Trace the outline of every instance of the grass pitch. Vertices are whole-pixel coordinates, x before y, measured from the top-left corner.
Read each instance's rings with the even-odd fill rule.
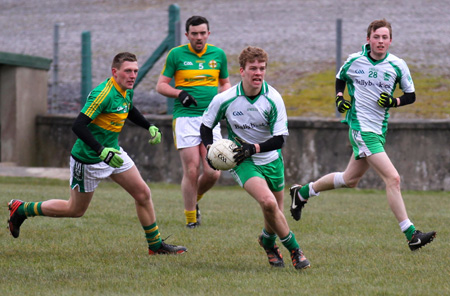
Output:
[[[185,229],[180,187],[176,185],[150,184],[157,215],[157,221],[163,238],[169,236],[167,243],[186,245],[189,252],[180,256],[148,256],[143,231],[137,219],[132,198],[113,182],[103,182],[99,186],[89,209],[84,217],[76,219],[31,218],[24,221],[19,239],[13,239],[5,227],[0,233],[0,295],[318,295],[450,295],[450,227],[450,198],[448,192],[404,192],[404,198],[410,218],[421,231],[437,230],[438,234],[434,242],[415,252],[410,251],[395,219],[388,207],[384,191],[344,189],[323,193],[306,204],[301,222],[294,221],[289,214],[289,197],[287,189],[285,196],[285,214],[307,257],[311,262],[311,269],[296,271],[291,264],[288,252],[279,242],[286,264],[284,269],[271,269],[264,252],[256,240],[262,228],[262,215],[257,203],[239,187],[214,187],[200,203],[204,223],[199,229]],[[55,198],[68,199],[69,182],[43,179],[0,177],[0,218],[5,224],[8,217],[7,202],[14,197],[28,201],[40,201]]]

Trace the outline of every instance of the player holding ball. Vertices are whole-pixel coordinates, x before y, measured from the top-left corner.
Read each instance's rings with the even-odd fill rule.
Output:
[[[309,268],[310,264],[301,250],[294,234],[289,228],[283,212],[284,178],[284,166],[281,151],[283,145],[288,134],[286,109],[281,95],[264,80],[268,59],[268,55],[263,49],[255,47],[246,47],[239,56],[240,72],[242,81],[229,89],[215,96],[204,113],[200,132],[203,144],[208,148],[213,142],[213,129],[221,120],[226,118],[229,139],[234,140],[238,147],[234,149],[237,166],[230,170],[232,175],[239,185],[245,189],[259,204],[262,210],[264,218],[264,227],[258,239],[267,254],[270,265],[276,267],[285,267],[282,255],[275,241],[279,237],[282,243],[290,252],[293,265],[297,269]]]

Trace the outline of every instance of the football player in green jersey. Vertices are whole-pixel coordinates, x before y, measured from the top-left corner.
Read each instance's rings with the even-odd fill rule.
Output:
[[[220,120],[226,119],[229,140],[233,140],[240,146],[234,149],[237,166],[230,171],[237,183],[247,191],[259,204],[264,218],[264,226],[258,238],[259,243],[266,253],[270,265],[274,267],[285,267],[282,255],[275,241],[279,237],[284,247],[289,250],[293,266],[297,269],[304,269],[310,267],[310,263],[302,251],[294,234],[290,229],[283,211],[285,182],[284,177],[284,166],[281,150],[288,135],[287,116],[283,99],[276,89],[269,85],[264,79],[267,67],[268,55],[263,49],[249,46],[244,49],[239,56],[240,72],[242,81],[226,91],[216,95],[203,115],[201,134],[203,144],[207,147],[214,142],[212,130]]]
[[[228,76],[227,59],[223,50],[206,42],[210,35],[209,24],[206,18],[199,16],[192,16],[186,22],[186,37],[190,43],[173,48],[168,54],[165,64],[158,81],[156,89],[161,94],[167,97],[174,98],[173,123],[173,131],[175,147],[179,151],[183,170],[183,175],[181,185],[187,228],[195,228],[201,224],[201,218],[198,203],[205,193],[213,186],[220,176],[220,172],[212,170],[205,161],[206,149],[201,144],[200,129],[202,114],[218,91],[224,91],[231,86]],[[213,131],[216,138],[221,138],[220,125]],[[174,78],[174,88],[169,84]]]
[[[302,209],[311,196],[316,196],[322,191],[345,187],[355,187],[368,169],[372,167],[385,183],[388,203],[398,222],[401,230],[406,236],[410,250],[414,251],[431,242],[436,235],[435,231],[424,233],[418,231],[408,217],[400,189],[400,176],[384,149],[385,139],[389,114],[389,108],[412,104],[415,100],[415,88],[408,67],[403,60],[388,52],[389,47],[392,41],[392,30],[391,25],[386,19],[372,21],[367,30],[367,43],[363,47],[363,51],[350,55],[336,76],[336,105],[340,113],[347,111],[345,122],[349,125],[349,138],[354,151],[345,171],[328,174],[315,181],[303,186],[295,185],[290,188],[292,201],[291,208],[291,213],[295,220],[300,220]],[[393,94],[398,83],[404,92],[402,96],[394,99]],[[347,83],[351,101],[344,100],[343,95]]]
[[[133,104],[133,88],[138,72],[138,65],[136,56],[132,53],[124,52],[116,55],[113,60],[112,67],[112,76],[91,91],[84,106],[74,123],[72,129],[78,138],[71,152],[70,166],[71,178],[70,182],[71,188],[69,200],[54,199],[41,202],[25,202],[15,199],[11,200],[9,204],[10,217],[8,221],[8,226],[13,237],[18,238],[20,231],[20,225],[29,217],[38,216],[61,217],[80,217],[84,215],[93,197],[94,192],[101,180],[110,178],[126,190],[134,199],[138,218],[143,228],[147,240],[149,254],[181,254],[187,251],[185,247],[167,244],[161,239],[152,202],[150,189],[142,178],[132,159],[128,155],[118,144],[118,137],[127,118],[137,125],[149,130],[150,136],[149,144],[159,144],[161,140],[161,134],[158,128],[147,121]]]

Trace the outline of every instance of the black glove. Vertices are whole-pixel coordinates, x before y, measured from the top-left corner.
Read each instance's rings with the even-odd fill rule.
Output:
[[[179,101],[181,102],[184,107],[188,107],[192,104],[195,104],[193,105],[197,106],[197,101],[187,92],[183,90],[182,90],[180,94],[178,96]]]
[[[211,144],[210,144],[206,146],[207,151],[206,155],[206,159],[208,164],[212,169],[217,170],[219,169],[215,168],[208,157],[209,147],[210,149]]]
[[[241,163],[247,158],[256,153],[256,148],[254,144],[250,144],[246,142],[238,137],[234,138],[241,145],[239,146],[232,151],[236,153],[234,156],[234,159],[237,165]]]
[[[377,102],[379,106],[384,108],[389,107],[397,107],[397,99],[394,98],[389,94],[385,92],[380,93],[380,97]]]
[[[335,103],[336,101],[336,106],[339,112],[342,113],[343,113],[351,108],[351,102],[348,101],[343,98],[343,96],[336,96]]]

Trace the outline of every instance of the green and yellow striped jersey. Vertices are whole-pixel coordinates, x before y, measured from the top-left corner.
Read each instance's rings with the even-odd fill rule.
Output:
[[[118,137],[124,125],[129,112],[132,107],[133,89],[123,91],[112,76],[92,90],[87,99],[86,103],[81,112],[92,119],[93,121],[87,126],[97,141],[98,141],[105,147],[111,147],[119,150]],[[81,139],[77,139],[71,151],[72,155],[77,159],[85,163],[97,163],[102,161],[98,156],[97,152],[93,150],[85,143]]]
[[[192,105],[184,108],[180,101],[175,99],[173,115],[174,118],[183,117],[194,117],[201,116],[213,97],[218,93],[219,79],[223,79],[228,78],[227,59],[223,50],[210,44],[206,44],[202,52],[197,53],[193,50],[190,44],[186,44],[173,48],[167,55],[164,67],[161,74],[167,77],[174,78],[175,88],[185,90],[196,99],[198,106]]]

